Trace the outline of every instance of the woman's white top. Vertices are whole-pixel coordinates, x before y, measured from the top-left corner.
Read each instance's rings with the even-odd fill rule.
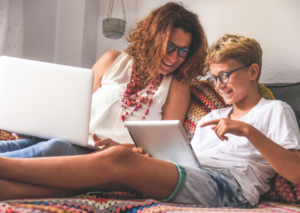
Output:
[[[94,144],[91,134],[96,133],[100,139],[110,138],[115,141],[121,143],[133,143],[133,142],[124,123],[121,119],[122,112],[121,101],[126,87],[130,80],[131,72],[130,74],[131,68],[133,62],[132,58],[123,52],[114,62],[102,78],[101,87],[92,95],[92,103],[89,136],[89,144]],[[142,120],[142,117],[145,116],[147,120],[162,120],[162,108],[166,100],[168,93],[170,84],[172,79],[172,75],[168,75],[164,77],[162,82],[153,96],[153,101],[149,109],[149,115],[144,114],[147,107],[146,105],[133,112],[133,115],[129,115],[133,108],[132,106],[127,106],[129,114],[127,115],[125,120],[128,121]],[[141,97],[147,97],[147,88],[139,92],[137,99]]]

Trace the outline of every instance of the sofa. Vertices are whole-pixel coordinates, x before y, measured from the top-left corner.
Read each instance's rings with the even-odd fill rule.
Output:
[[[9,200],[0,202],[0,212],[162,212],[229,212],[300,212],[300,185],[296,186],[279,175],[276,175],[270,182],[270,189],[265,195],[261,196],[260,202],[255,208],[247,209],[243,209],[227,207],[223,208],[206,208],[200,205],[184,205],[172,203],[167,203],[161,202],[148,198],[143,194],[114,191],[110,192],[93,192],[66,198],[27,199],[17,200]],[[184,123],[184,127],[190,140],[192,139],[197,123],[201,118],[212,110],[224,107],[228,107],[220,96],[204,81],[198,81],[192,83],[190,87],[192,97],[188,112]],[[267,99],[277,99],[282,100],[290,104],[294,111],[297,118],[298,124],[300,121],[300,97],[298,94],[300,90],[300,83],[290,84],[274,84],[264,85],[260,83],[258,85],[261,96]],[[0,130],[0,140],[8,140],[12,139],[11,134],[7,132]]]

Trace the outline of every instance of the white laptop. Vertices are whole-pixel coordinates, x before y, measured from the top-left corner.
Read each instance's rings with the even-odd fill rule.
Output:
[[[0,56],[0,63],[0,129],[21,134],[26,135],[49,139],[54,138],[61,138],[67,140],[73,144],[81,146],[88,146],[88,138],[93,81],[93,71],[89,69],[53,64],[4,56]]]
[[[125,124],[136,146],[141,148],[147,153],[151,156],[155,158],[168,161],[172,161],[187,166],[201,168],[201,166],[190,144],[182,125],[179,120],[165,120],[161,121],[125,121]]]

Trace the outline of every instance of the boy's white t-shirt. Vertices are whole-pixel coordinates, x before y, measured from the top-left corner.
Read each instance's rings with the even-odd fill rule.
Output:
[[[224,169],[229,169],[232,174],[241,186],[244,196],[252,205],[256,205],[259,200],[259,196],[268,191],[270,187],[268,184],[270,178],[274,176],[276,172],[274,170],[259,152],[246,137],[241,137],[230,134],[226,135],[229,140],[222,142],[211,128],[213,126],[199,127],[202,123],[212,120],[222,118],[227,118],[233,107],[223,109],[215,110],[205,116],[198,122],[194,137],[191,144],[203,168]],[[300,150],[299,140],[300,140],[298,125],[293,111],[289,105],[284,102],[276,100],[267,100],[262,98],[257,105],[250,110],[246,115],[238,120],[252,125],[270,139],[286,149],[291,149]]]

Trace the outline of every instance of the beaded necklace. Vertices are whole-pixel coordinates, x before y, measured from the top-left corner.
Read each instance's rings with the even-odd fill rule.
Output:
[[[128,83],[124,92],[123,97],[121,100],[122,104],[121,106],[122,110],[122,112],[121,119],[123,123],[128,115],[133,115],[135,110],[136,111],[140,109],[145,105],[147,107],[142,118],[142,120],[146,119],[146,115],[148,115],[149,111],[149,109],[153,101],[153,96],[158,89],[158,88],[163,80],[163,75],[161,74],[154,78],[145,89],[146,91],[146,96],[139,97],[138,93],[140,93],[139,87],[139,81],[134,74],[133,70],[131,70],[130,82]],[[129,110],[128,107],[133,107],[132,110]],[[134,97],[130,97],[133,96],[134,94]],[[124,127],[126,127],[125,124]],[[131,111],[130,113],[128,112]]]

